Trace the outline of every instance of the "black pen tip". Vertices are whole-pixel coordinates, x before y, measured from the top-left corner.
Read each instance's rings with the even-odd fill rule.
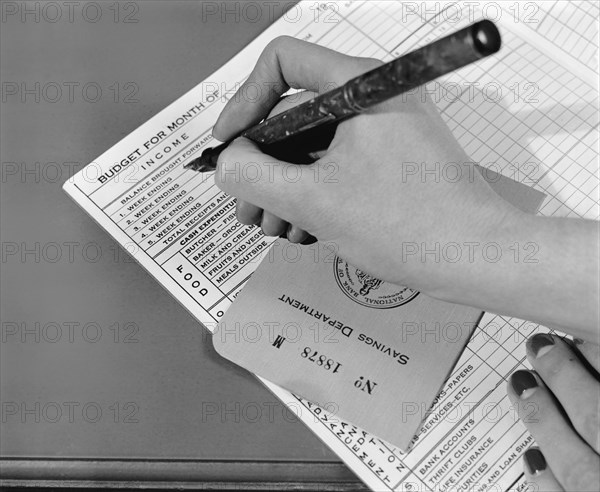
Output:
[[[215,170],[216,166],[216,160],[213,156],[213,148],[208,148],[203,151],[201,156],[196,158],[184,165],[184,169],[192,170],[198,172],[210,172]]]
[[[220,153],[228,146],[228,141],[218,146],[207,148],[202,152],[201,156],[196,158],[184,165],[184,169],[189,169],[198,172],[210,172],[215,171]]]
[[[192,160],[184,165],[184,169],[194,169],[201,163],[198,161],[201,161],[201,157],[199,157]]]

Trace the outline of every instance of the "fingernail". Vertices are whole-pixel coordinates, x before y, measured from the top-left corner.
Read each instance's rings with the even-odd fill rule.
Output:
[[[305,245],[309,245],[314,243],[318,241],[319,240],[315,237],[311,235],[310,235],[300,244]]]
[[[540,358],[547,353],[553,348],[555,343],[553,337],[547,334],[535,334],[529,341],[529,346],[533,354],[536,358]]]
[[[520,398],[529,398],[533,393],[538,386],[537,381],[535,377],[532,372],[525,370],[519,370],[512,374],[511,379],[511,384],[513,389]]]
[[[585,341],[579,338],[574,338],[573,341],[574,344],[578,346],[583,344],[584,342]]]
[[[546,470],[547,466],[547,463],[542,453],[539,448],[535,447],[530,447],[524,454],[524,459],[530,474],[532,475],[536,475]]]

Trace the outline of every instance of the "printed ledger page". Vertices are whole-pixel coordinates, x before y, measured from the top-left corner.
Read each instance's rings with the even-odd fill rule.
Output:
[[[389,60],[485,16],[499,24],[504,44],[499,54],[429,84],[427,88],[449,127],[475,162],[547,193],[540,214],[598,219],[598,98],[595,69],[598,6],[592,2],[479,2],[455,3],[346,1],[317,3],[309,1],[296,6],[214,74],[155,116],[65,183],[66,192],[113,237],[209,330],[213,329],[267,251],[271,241],[258,230],[235,222],[235,201],[218,190],[212,176],[183,170],[183,165],[214,144],[211,129],[225,103],[247,77],[267,42],[280,35],[290,35],[354,55]],[[486,314],[431,409],[422,409],[424,421],[410,451],[406,454],[335,416],[265,381],[266,385],[373,490],[525,490],[520,456],[533,443],[505,394],[507,375],[526,364],[524,342],[529,335],[546,328],[518,319]],[[536,252],[534,245],[518,245],[516,261],[534,261]]]

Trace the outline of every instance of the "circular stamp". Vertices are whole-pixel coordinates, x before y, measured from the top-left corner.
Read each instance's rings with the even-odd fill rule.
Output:
[[[379,309],[388,309],[397,307],[406,304],[418,296],[419,291],[406,287],[388,283],[375,278],[350,265],[343,259],[336,257],[334,263],[334,274],[337,284],[345,295],[359,304],[369,307]]]

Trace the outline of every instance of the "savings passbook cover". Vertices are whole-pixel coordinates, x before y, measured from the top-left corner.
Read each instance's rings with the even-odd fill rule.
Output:
[[[335,255],[329,245],[318,243],[308,246],[295,245],[278,239],[225,315],[213,337],[214,346],[222,356],[302,397],[326,408],[337,416],[405,450],[469,339],[482,313],[479,309],[435,300],[408,287],[390,284],[374,278]],[[500,188],[507,192],[505,197],[527,211],[536,211],[544,195],[503,177]]]

